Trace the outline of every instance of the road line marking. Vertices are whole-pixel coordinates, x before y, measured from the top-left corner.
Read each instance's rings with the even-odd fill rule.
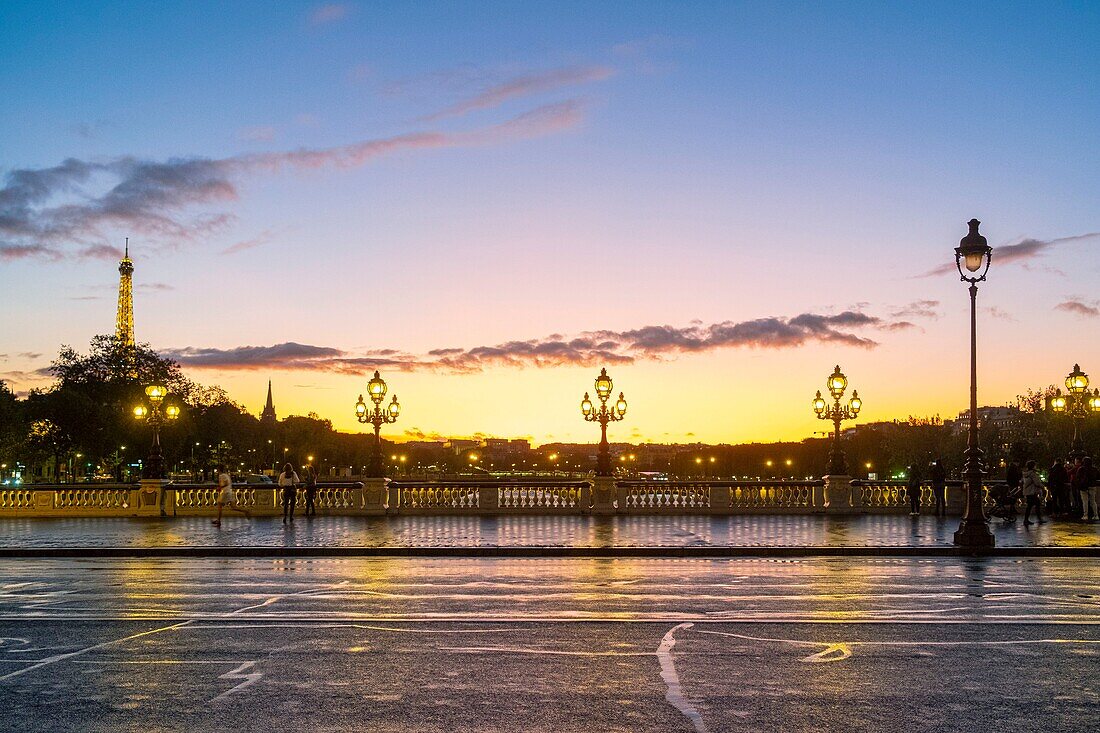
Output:
[[[234,693],[239,692],[252,685],[262,677],[264,673],[254,672],[245,674],[244,670],[248,669],[257,664],[258,660],[253,660],[239,665],[238,667],[218,677],[218,679],[234,680],[241,679],[243,681],[212,699],[211,702],[216,702]]]
[[[666,700],[691,721],[698,733],[708,733],[700,714],[685,697],[675,666],[672,651],[676,642],[674,635],[676,631],[682,629],[687,630],[693,627],[693,623],[682,623],[675,626],[665,633],[656,652],[661,671],[661,677],[667,686]]]
[[[124,642],[162,632],[186,626],[192,622],[188,620],[180,623],[131,635],[123,638],[97,644],[77,651],[46,658],[26,668],[0,676],[0,682],[20,676],[34,670],[62,661],[83,655],[89,652],[115,644]]]

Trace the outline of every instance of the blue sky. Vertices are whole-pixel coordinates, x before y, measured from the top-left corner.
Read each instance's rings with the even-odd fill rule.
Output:
[[[274,378],[287,409],[338,412],[362,379],[327,363],[232,358],[237,348],[305,344],[359,358],[383,349],[416,355],[603,331],[621,335],[649,326],[689,327],[857,311],[883,320],[863,347],[812,337],[796,346],[770,341],[685,351],[674,344],[619,366],[654,403],[650,414],[637,416],[643,437],[764,438],[808,433],[802,403],[792,403],[761,424],[751,400],[743,415],[684,416],[667,430],[659,386],[691,375],[686,391],[698,401],[743,401],[734,380],[811,392],[836,360],[862,366],[873,387],[867,410],[878,417],[956,410],[966,393],[954,363],[965,356],[965,293],[954,277],[917,277],[943,263],[975,215],[995,247],[1040,242],[995,270],[982,300],[991,310],[982,336],[992,353],[1013,353],[1013,369],[990,363],[988,402],[1007,401],[1025,387],[1054,381],[1076,361],[1100,363],[1100,346],[1076,337],[1096,324],[1097,238],[1050,242],[1100,231],[1095,202],[1100,198],[1100,8],[1093,4],[841,3],[391,3],[341,3],[6,3],[0,7],[0,175],[78,162],[215,160],[227,190],[52,239],[46,252],[0,258],[0,328],[10,342],[0,373],[23,388],[57,348],[111,329],[116,248],[131,235],[137,260],[138,336],[167,351],[218,350],[217,367],[193,358],[196,379],[225,384],[242,402],[258,408],[266,378]],[[527,356],[463,371],[395,364],[395,375],[440,409],[417,418],[426,432],[492,432],[562,437],[584,431],[564,412],[543,429],[528,426],[587,385],[600,359],[591,354],[534,367]],[[53,204],[94,200],[117,184],[117,163],[35,205],[35,224]],[[468,423],[502,383],[517,393],[547,395],[526,415],[501,406]],[[348,164],[345,145],[396,138],[401,149]],[[894,316],[918,301],[935,301],[935,317]],[[925,381],[922,366],[951,388],[900,388]],[[163,213],[183,228],[167,235],[150,221]],[[291,157],[302,149],[327,152],[316,165]],[[25,230],[0,244],[38,244]],[[439,143],[407,142],[421,132],[439,136]],[[950,346],[948,359],[921,359]]]

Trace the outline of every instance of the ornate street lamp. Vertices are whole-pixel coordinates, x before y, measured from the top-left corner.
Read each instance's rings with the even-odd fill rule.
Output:
[[[976,309],[977,283],[985,280],[991,261],[992,248],[978,231],[980,223],[976,218],[968,221],[969,231],[955,250],[957,268],[962,282],[968,282],[971,306],[970,318],[971,330],[970,357],[970,400],[968,442],[964,472],[967,489],[966,509],[959,528],[954,535],[954,545],[977,549],[995,547],[994,537],[988,526],[983,507],[982,485],[985,472],[982,459],[983,453],[978,444],[976,327]]]
[[[591,422],[598,422],[601,427],[601,439],[598,452],[597,471],[598,476],[612,476],[609,446],[607,439],[607,426],[609,422],[623,420],[628,406],[622,392],[617,400],[610,409],[607,404],[613,388],[613,383],[605,368],[602,368],[600,374],[596,379],[594,385],[600,404],[598,409],[591,400],[588,392],[585,393],[581,405],[581,410],[585,420]]]
[[[387,386],[377,370],[367,386],[367,392],[374,406],[370,408],[365,402],[361,394],[355,406],[355,411],[358,421],[364,424],[369,423],[373,425],[375,438],[367,469],[367,475],[371,478],[380,478],[384,476],[380,431],[382,425],[396,422],[400,413],[400,405],[395,394],[385,409],[380,406],[387,392]]]
[[[1055,394],[1051,399],[1051,409],[1055,412],[1069,414],[1073,422],[1074,431],[1071,446],[1071,458],[1084,457],[1085,452],[1082,438],[1080,432],[1080,423],[1091,412],[1100,411],[1100,390],[1094,389],[1092,393],[1088,392],[1089,382],[1089,376],[1082,372],[1079,365],[1075,363],[1074,370],[1065,378],[1065,384],[1068,391],[1068,396],[1063,396],[1060,389],[1056,390]]]
[[[167,390],[163,385],[153,384],[146,387],[144,391],[148,399],[149,405],[139,404],[132,409],[134,417],[139,420],[147,420],[153,430],[153,440],[148,459],[145,464],[144,477],[151,479],[160,479],[165,477],[163,458],[160,441],[160,427],[166,421],[174,421],[180,416],[180,408],[174,404],[163,404],[167,394]]]
[[[827,387],[834,402],[830,406],[818,390],[812,404],[813,409],[819,419],[832,421],[834,425],[833,445],[829,454],[828,473],[834,476],[842,476],[847,475],[846,459],[840,445],[840,429],[842,421],[856,418],[862,406],[857,390],[853,390],[852,396],[846,405],[842,405],[841,400],[849,383],[838,364],[827,380]]]

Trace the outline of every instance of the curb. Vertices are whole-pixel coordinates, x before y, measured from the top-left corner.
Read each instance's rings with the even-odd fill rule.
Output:
[[[342,547],[175,546],[171,547],[63,547],[34,548],[0,547],[0,558],[51,559],[126,558],[324,558],[619,558],[803,558],[825,557],[944,558],[970,557],[981,558],[1100,558],[1100,546],[1090,547],[1042,546],[1034,547],[1002,547],[976,552],[950,546],[871,547],[849,546],[788,546],[754,547],[749,546],[635,547],[570,547],[548,546],[484,547],[385,547],[351,546]]]

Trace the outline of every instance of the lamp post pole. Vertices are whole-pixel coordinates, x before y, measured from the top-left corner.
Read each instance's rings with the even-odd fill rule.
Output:
[[[601,438],[598,449],[596,475],[602,477],[608,477],[612,475],[609,445],[607,438],[607,427],[610,422],[619,421],[624,418],[627,407],[623,392],[612,407],[608,407],[607,402],[612,392],[613,382],[603,367],[600,374],[596,379],[594,385],[600,404],[597,409],[586,392],[581,404],[581,410],[585,420],[591,422],[599,422],[601,429]]]
[[[1068,392],[1068,398],[1063,396],[1060,389],[1056,390],[1055,396],[1051,400],[1051,407],[1056,412],[1069,412],[1073,427],[1073,435],[1070,456],[1074,458],[1082,458],[1086,455],[1081,430],[1081,421],[1087,417],[1090,411],[1100,411],[1100,390],[1094,390],[1090,395],[1088,388],[1090,383],[1088,375],[1081,370],[1079,364],[1075,364],[1072,372],[1066,377],[1065,382]]]
[[[367,468],[367,478],[384,478],[384,466],[381,445],[380,430],[382,425],[396,422],[400,413],[400,405],[395,394],[390,403],[385,409],[381,408],[381,404],[386,394],[388,387],[377,370],[372,379],[368,383],[368,393],[373,403],[373,408],[369,408],[361,394],[355,407],[356,415],[359,422],[363,424],[369,423],[373,426],[374,438]]]
[[[953,539],[955,545],[977,550],[995,547],[995,540],[984,513],[982,492],[984,475],[983,454],[978,442],[976,312],[977,283],[985,280],[990,265],[992,249],[978,230],[980,221],[973,219],[968,222],[969,234],[960,241],[960,246],[955,249],[957,266],[962,282],[969,282],[970,306],[970,397],[968,441],[965,457],[964,476],[967,488],[965,513]]]
[[[153,479],[161,479],[165,477],[165,472],[160,439],[160,428],[165,420],[171,421],[178,418],[180,411],[179,407],[173,404],[165,404],[162,411],[162,403],[167,394],[167,389],[161,385],[156,384],[145,387],[145,393],[148,398],[150,407],[140,404],[133,408],[134,417],[140,420],[147,419],[153,431],[153,440],[148,459],[144,465],[144,478]]]
[[[841,405],[840,401],[849,383],[838,364],[833,373],[827,380],[827,387],[834,400],[833,404],[829,406],[818,389],[812,405],[818,419],[833,421],[833,441],[829,456],[828,473],[832,476],[847,476],[847,461],[840,444],[840,435],[841,423],[845,420],[856,419],[863,404],[858,395],[858,390],[854,390],[847,405]]]

